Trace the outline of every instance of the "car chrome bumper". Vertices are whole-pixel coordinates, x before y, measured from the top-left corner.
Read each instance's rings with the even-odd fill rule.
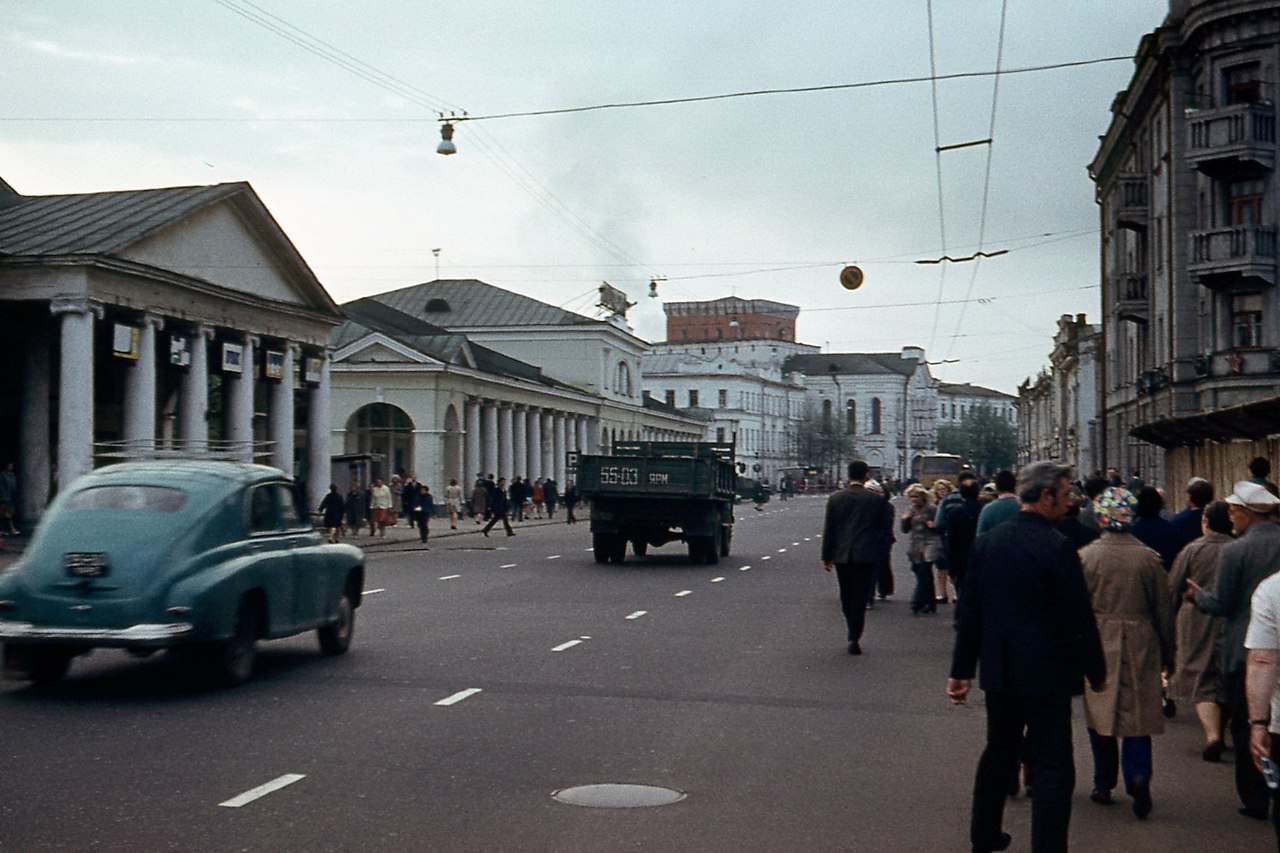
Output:
[[[194,626],[189,623],[166,623],[140,624],[121,629],[58,627],[37,626],[31,623],[0,620],[0,641],[35,642],[61,642],[97,646],[139,647],[144,646],[163,647],[179,643],[189,638],[194,633]]]

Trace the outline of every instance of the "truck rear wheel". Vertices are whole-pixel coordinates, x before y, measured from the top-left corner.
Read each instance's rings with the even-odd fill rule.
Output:
[[[728,557],[730,553],[732,530],[727,528],[723,528],[720,534],[719,553],[721,557]]]
[[[643,540],[632,540],[632,552],[637,556],[645,556],[647,552],[648,543]]]
[[[593,553],[594,561],[599,564],[604,564],[609,562],[611,557],[611,544],[610,537],[604,534],[597,533],[593,535]]]
[[[620,564],[625,561],[627,544],[626,538],[620,534],[612,538],[612,541],[610,545],[611,549],[610,555],[613,563]]]

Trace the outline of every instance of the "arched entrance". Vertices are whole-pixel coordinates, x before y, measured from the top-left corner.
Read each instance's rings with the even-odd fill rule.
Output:
[[[408,414],[398,407],[383,403],[372,403],[358,409],[347,422],[347,453],[365,453],[374,455],[371,466],[370,476],[389,480],[392,475],[409,468],[413,459],[413,423]]]

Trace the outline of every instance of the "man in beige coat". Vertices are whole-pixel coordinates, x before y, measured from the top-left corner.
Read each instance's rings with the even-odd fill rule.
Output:
[[[1149,786],[1153,774],[1151,736],[1163,732],[1161,675],[1173,662],[1171,599],[1161,558],[1128,532],[1136,518],[1137,499],[1125,489],[1114,487],[1104,490],[1094,502],[1094,516],[1103,528],[1102,537],[1079,552],[1101,639],[1109,677],[1105,690],[1085,694],[1086,717],[1094,761],[1094,786],[1092,802],[1108,805],[1119,774],[1122,770],[1126,791],[1133,799],[1133,814],[1144,820],[1153,808]]]

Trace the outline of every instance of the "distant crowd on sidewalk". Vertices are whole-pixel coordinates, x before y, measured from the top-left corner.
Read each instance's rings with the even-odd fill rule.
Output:
[[[422,544],[429,541],[430,523],[434,517],[447,515],[451,529],[457,530],[460,520],[472,519],[486,536],[495,524],[501,523],[508,535],[515,536],[511,523],[543,518],[554,519],[558,508],[563,508],[566,522],[576,523],[575,511],[580,503],[575,484],[570,480],[563,493],[553,478],[536,478],[531,482],[515,475],[509,485],[505,478],[478,477],[468,494],[456,479],[451,479],[443,494],[443,505],[439,505],[429,486],[419,481],[417,474],[401,472],[392,476],[388,483],[377,477],[364,484],[352,479],[345,494],[333,483],[317,508],[330,541],[335,542],[344,537],[357,536],[367,527],[369,537],[385,538],[386,530],[403,524],[417,530]]]
[[[828,499],[822,543],[822,567],[837,574],[850,654],[862,655],[867,611],[894,593],[888,557],[901,534],[915,582],[909,608],[916,617],[937,613],[939,605],[955,603],[956,641],[947,692],[953,704],[965,705],[974,677],[986,696],[987,744],[978,765],[970,827],[973,851],[1004,850],[1013,840],[1001,827],[1005,800],[1023,790],[1032,801],[1032,851],[1066,851],[1074,774],[1070,719],[1072,698],[1082,694],[1093,761],[1091,802],[1109,807],[1121,782],[1135,816],[1145,820],[1154,810],[1152,740],[1183,703],[1192,707],[1204,734],[1203,761],[1216,763],[1230,750],[1241,816],[1274,822],[1280,849],[1280,491],[1270,479],[1270,462],[1259,456],[1222,501],[1209,481],[1195,476],[1182,488],[1182,507],[1168,508],[1164,491],[1143,481],[1137,471],[1124,481],[1114,469],[1079,480],[1069,468],[1048,461],[1030,464],[1017,473],[1001,470],[987,483],[965,469],[956,480],[906,486],[906,509],[896,514],[889,489],[869,476],[865,462],[850,463],[848,484]]]

